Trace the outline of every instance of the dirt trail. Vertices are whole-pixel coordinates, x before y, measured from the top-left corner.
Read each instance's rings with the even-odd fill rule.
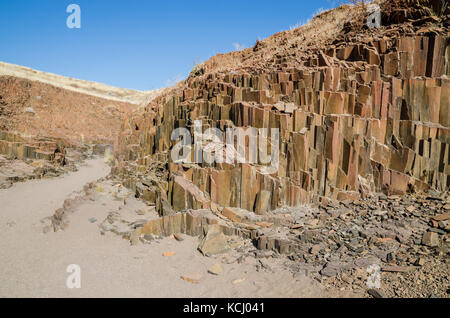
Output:
[[[0,297],[318,297],[326,295],[319,287],[304,276],[293,278],[291,274],[284,270],[256,272],[254,264],[222,264],[224,272],[219,276],[207,275],[207,269],[219,261],[213,258],[202,257],[196,250],[199,239],[188,237],[181,243],[169,238],[147,245],[130,246],[129,242],[111,233],[100,235],[97,223],[90,223],[88,219],[94,217],[99,221],[103,220],[111,210],[117,209],[122,202],[111,200],[107,194],[100,193],[95,200],[86,200],[70,217],[70,226],[64,231],[44,234],[40,220],[50,215],[62,205],[63,201],[75,191],[81,190],[85,184],[105,176],[109,173],[109,168],[101,159],[89,161],[77,172],[58,178],[20,183],[7,190],[0,190]],[[70,264],[78,264],[81,268],[81,289],[68,289],[65,284],[69,274],[65,271]],[[179,276],[192,272],[198,272],[204,275],[204,280],[199,284],[192,284],[181,280]],[[169,257],[162,257],[164,251],[175,251],[176,255]],[[245,278],[243,282],[233,285],[232,281]],[[143,204],[135,200],[134,204]]]

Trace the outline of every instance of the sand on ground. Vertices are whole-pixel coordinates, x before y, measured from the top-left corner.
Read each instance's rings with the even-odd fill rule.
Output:
[[[122,202],[109,199],[106,195],[97,200],[88,200],[80,205],[75,212],[71,214],[69,227],[63,231],[43,234],[41,220],[53,214],[63,203],[66,198],[81,190],[86,183],[108,176],[110,169],[101,159],[89,160],[76,172],[58,178],[38,180],[15,184],[12,188],[0,191],[0,297],[320,297],[328,295],[316,283],[304,276],[295,276],[285,270],[267,271],[257,271],[254,265],[244,263],[222,264],[223,274],[216,277],[207,273],[208,268],[217,263],[219,259],[202,256],[197,250],[198,238],[188,237],[180,243],[171,237],[149,244],[130,246],[130,242],[112,233],[100,234],[98,222],[92,223],[88,220],[93,217],[101,221]],[[81,288],[69,289],[65,284],[70,273],[66,271],[70,264],[78,264],[81,270]],[[205,277],[199,284],[192,284],[179,278],[187,273],[199,273]],[[175,255],[168,257],[163,257],[162,252],[173,251]],[[243,282],[233,284],[237,279]]]

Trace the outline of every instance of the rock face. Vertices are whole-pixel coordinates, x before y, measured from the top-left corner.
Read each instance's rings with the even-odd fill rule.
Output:
[[[450,84],[448,21],[448,9],[439,11],[434,1],[409,1],[409,7],[401,7],[403,1],[394,1],[398,6],[382,4],[384,26],[378,29],[357,28],[357,23],[346,22],[339,35],[322,43],[303,45],[294,32],[274,36],[279,46],[270,52],[265,42],[259,42],[245,54],[265,67],[217,69],[193,74],[181,85],[156,99],[141,112],[134,114],[124,123],[119,138],[118,153],[122,161],[116,172],[123,177],[125,183],[157,206],[162,215],[166,215],[164,205],[170,204],[175,212],[216,206],[240,208],[262,214],[283,206],[297,206],[314,201],[355,199],[374,191],[395,194],[432,189],[445,192],[450,186]],[[278,129],[280,138],[266,148],[268,154],[278,142],[279,154],[277,169],[266,174],[261,160],[252,161],[247,159],[251,141],[244,142],[247,155],[245,163],[197,163],[193,151],[190,155],[191,163],[175,163],[170,154],[179,140],[170,138],[175,128],[186,128],[195,136],[195,120],[201,121],[201,134],[208,128],[219,128],[222,132],[234,127]],[[408,21],[400,17],[401,10]],[[195,137],[188,143],[195,145]],[[226,144],[225,133],[221,141]]]

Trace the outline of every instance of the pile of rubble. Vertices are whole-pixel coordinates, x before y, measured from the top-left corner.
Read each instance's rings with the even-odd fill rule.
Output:
[[[294,271],[303,270],[311,272],[320,281],[340,288],[361,289],[368,289],[369,270],[375,266],[381,271],[380,281],[381,293],[387,296],[414,297],[448,297],[449,279],[448,279],[450,244],[450,199],[447,193],[439,196],[434,191],[424,195],[390,196],[381,195],[355,201],[347,201],[322,205],[315,209],[310,217],[303,217],[299,219],[300,224],[292,226],[288,236],[295,243],[296,250],[288,257],[295,262],[291,266]]]
[[[116,200],[123,202],[123,206],[109,214],[99,225],[101,233],[112,232],[130,241],[130,245],[158,243],[160,239],[172,236],[179,241],[186,235],[199,237],[198,251],[206,256],[220,259],[225,264],[244,261],[259,268],[289,269],[295,277],[305,275],[315,279],[329,289],[376,297],[449,297],[450,237],[450,197],[448,193],[430,192],[405,196],[380,194],[357,200],[331,201],[327,203],[302,207],[285,207],[268,213],[263,216],[237,208],[217,209],[215,213],[211,209],[189,210],[168,216],[158,217],[155,206],[151,206],[145,210],[129,208],[128,198],[134,194],[121,186],[113,194]],[[108,188],[103,182],[99,187]],[[95,192],[95,185],[88,188]],[[117,180],[108,182],[115,185]]]

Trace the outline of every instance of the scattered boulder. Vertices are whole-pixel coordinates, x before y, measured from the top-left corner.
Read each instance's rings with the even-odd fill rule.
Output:
[[[206,256],[220,254],[227,252],[230,248],[228,244],[227,239],[221,229],[219,225],[209,225],[207,233],[201,242],[198,248],[202,254]]]

